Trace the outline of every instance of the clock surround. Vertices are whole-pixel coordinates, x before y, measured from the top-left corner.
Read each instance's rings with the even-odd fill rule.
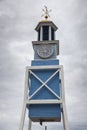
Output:
[[[32,41],[32,45],[34,50],[34,58],[35,60],[39,60],[52,59],[56,59],[57,57],[58,54],[59,56],[59,40],[53,40],[51,41]],[[46,57],[48,58],[44,58],[39,56],[37,50],[38,52],[39,47],[43,45],[48,45],[52,47],[53,51],[52,55],[48,56]]]
[[[38,47],[37,52],[38,56],[44,59],[46,59],[50,57],[53,53],[53,49],[51,45],[47,44],[43,44],[45,45],[39,45],[39,49]]]

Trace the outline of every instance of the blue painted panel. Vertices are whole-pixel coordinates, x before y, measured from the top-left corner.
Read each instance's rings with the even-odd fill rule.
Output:
[[[59,65],[59,60],[58,59],[56,60],[34,60],[31,62],[31,66],[41,66],[44,65],[42,66],[47,65]]]
[[[61,115],[60,106],[57,104],[53,104],[55,105],[49,104],[50,105],[46,104],[42,105],[44,104],[39,105],[41,104],[37,105],[30,105],[29,109],[30,109],[29,113],[29,117],[32,121],[36,122],[45,121],[45,122],[52,121],[61,121]]]
[[[35,99],[50,99],[48,98],[52,99],[56,99],[56,98],[44,85],[43,88],[32,98]],[[59,77],[58,79],[59,75],[60,74],[56,74],[47,84],[53,91],[59,95],[60,95],[59,90]],[[32,71],[44,82],[57,70],[39,70],[41,71],[36,72],[38,71]],[[31,81],[30,94],[31,96],[34,92],[34,91],[42,85],[42,83],[36,79],[32,74],[31,76]]]
[[[29,116],[33,121],[40,120],[55,120],[53,121],[58,120],[62,119],[61,118],[61,114],[60,105],[56,104],[55,105],[49,104],[51,105],[45,104],[44,105],[42,104],[40,105],[30,105],[29,108]],[[37,94],[36,94],[31,98],[34,99],[42,99],[40,100],[45,99],[57,99],[57,97],[52,93],[44,86],[43,87]],[[47,84],[49,87],[50,88],[57,94],[60,96],[60,92],[59,79],[59,74],[57,73]],[[53,70],[33,70],[34,73],[44,82],[57,70],[51,69]],[[41,82],[36,79],[33,75],[30,76],[31,81],[30,85],[31,84],[29,93],[30,97],[42,84]],[[34,66],[49,65],[57,65],[59,64],[59,60],[50,60],[46,61],[42,60],[44,61],[32,61],[32,64],[30,65]]]

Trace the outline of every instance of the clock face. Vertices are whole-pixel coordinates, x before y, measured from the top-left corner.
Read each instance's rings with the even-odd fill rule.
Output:
[[[49,58],[53,53],[53,49],[51,45],[46,44],[44,45],[40,45],[38,49],[37,50],[38,55],[42,58]]]

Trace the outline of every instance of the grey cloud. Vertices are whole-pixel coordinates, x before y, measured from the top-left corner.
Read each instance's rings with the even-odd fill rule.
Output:
[[[20,117],[22,108],[23,95],[24,87],[24,80],[25,66],[30,64],[30,60],[33,59],[33,52],[31,42],[32,41],[37,39],[36,33],[34,29],[40,19],[41,21],[40,15],[42,14],[41,10],[45,4],[54,11],[51,12],[51,18],[54,22],[60,29],[56,32],[56,38],[60,40],[60,63],[63,64],[64,68],[66,100],[68,117],[69,117],[69,124],[71,130],[86,130],[87,128],[86,109],[87,105],[86,101],[87,91],[87,82],[86,78],[87,66],[86,68],[87,60],[86,61],[87,54],[86,47],[87,35],[86,37],[87,31],[87,13],[86,9],[87,5],[87,1],[77,0],[78,1],[72,0],[68,0],[66,3],[65,0],[57,1],[55,0],[50,2],[50,0],[46,1],[42,1],[38,0],[37,2],[33,0],[28,1],[20,0],[22,1],[14,0],[4,0],[0,2],[0,81],[0,104],[1,102],[0,111],[0,129],[7,130],[11,129],[14,130],[19,128]],[[61,128],[62,130],[62,125],[51,124],[47,126],[50,129],[56,129]],[[40,127],[35,124],[32,129],[45,129]],[[13,120],[11,119],[13,116]]]

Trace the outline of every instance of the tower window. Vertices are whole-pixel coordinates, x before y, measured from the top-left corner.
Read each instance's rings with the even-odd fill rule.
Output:
[[[43,40],[49,40],[49,26],[43,26]]]

